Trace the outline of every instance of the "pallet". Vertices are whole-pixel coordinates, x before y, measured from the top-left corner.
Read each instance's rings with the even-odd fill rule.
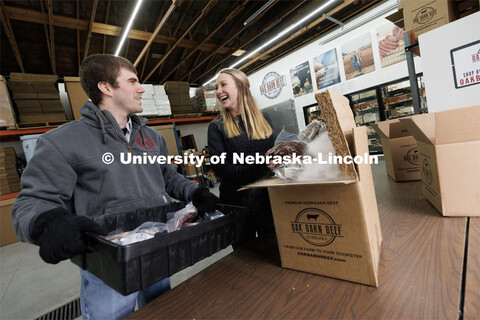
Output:
[[[15,128],[13,129],[30,129],[39,128],[52,127],[56,127],[68,122],[70,122],[70,120],[60,120],[62,121],[58,121],[38,122],[18,123],[17,123]]]
[[[171,115],[146,115],[144,116],[139,116],[142,117],[147,118],[149,120],[161,120],[170,119],[171,117]]]
[[[185,113],[181,114],[172,114],[173,118],[189,118],[200,117],[204,115],[201,113]]]

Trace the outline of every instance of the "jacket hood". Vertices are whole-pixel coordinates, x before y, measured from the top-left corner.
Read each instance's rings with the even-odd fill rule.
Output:
[[[121,129],[118,123],[113,116],[108,110],[101,110],[91,101],[87,99],[84,104],[79,110],[83,117],[82,120],[87,122],[88,124],[101,129],[102,130],[104,143],[108,143],[108,131],[112,131],[121,132]],[[149,120],[131,113],[130,118],[132,119],[133,131],[134,133],[139,127],[142,138],[142,142],[144,141],[143,134],[143,128],[147,122]]]

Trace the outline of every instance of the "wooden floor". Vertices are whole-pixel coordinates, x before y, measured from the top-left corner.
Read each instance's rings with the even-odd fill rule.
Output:
[[[383,163],[372,167],[384,242],[381,260],[378,288],[281,268],[276,240],[273,234],[234,252],[128,317],[128,319],[462,319],[478,319],[480,312],[480,218],[444,218],[422,195],[420,181],[396,183],[387,176]],[[464,259],[467,250],[469,259]]]

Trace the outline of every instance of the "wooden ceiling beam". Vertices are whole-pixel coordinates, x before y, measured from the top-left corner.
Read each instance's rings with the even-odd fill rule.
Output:
[[[281,47],[295,38],[301,35],[307,31],[317,26],[317,25],[326,19],[322,16],[311,23],[297,31],[284,40],[259,55],[258,56],[239,67],[237,69],[241,70],[246,68],[248,66],[257,61],[266,55]],[[356,0],[345,0],[344,2],[328,12],[327,15],[332,16],[337,12],[352,4]]]
[[[185,60],[189,59],[197,50],[199,50],[200,46],[207,42],[213,35],[217,32],[228,22],[232,19],[241,11],[245,8],[245,4],[250,0],[247,0],[240,4],[211,31],[205,39],[194,48],[190,50],[190,54],[186,57],[183,59]],[[162,83],[174,72],[180,67],[180,64],[177,64],[177,66],[171,69],[170,72],[161,79],[160,83]]]
[[[78,29],[76,30],[77,50],[77,55],[78,71],[78,75],[80,72],[81,61],[80,42],[80,30]],[[79,19],[80,11],[79,13],[80,8],[79,3],[80,0],[76,0],[76,15],[77,19]]]
[[[106,13],[105,24],[108,24],[109,15],[110,7],[110,0],[108,0],[107,4]],[[106,52],[106,35],[103,35],[103,40],[102,53],[105,54]]]
[[[287,16],[293,12],[300,6],[305,2],[305,0],[295,4],[295,6],[294,6],[285,12],[274,20],[267,26],[261,31],[258,32],[256,36],[250,38],[244,43],[239,48],[243,48],[253,41],[259,36],[261,35],[268,30],[269,30],[279,23]],[[216,67],[221,64],[229,58],[230,58],[234,51],[233,51],[223,59],[218,62],[205,72],[204,72],[193,81],[195,81],[199,80],[201,78],[206,74]],[[268,7],[271,8],[272,6]]]
[[[155,71],[167,58],[184,38],[187,36],[191,29],[193,29],[199,21],[201,21],[215,5],[218,1],[219,0],[210,0],[207,4],[202,10],[201,12],[190,25],[189,27],[177,41],[173,44],[171,49],[167,52],[166,52],[162,58],[146,77],[143,81],[142,83],[143,83],[149,79],[150,77]]]
[[[53,74],[56,75],[56,64],[55,51],[54,32],[53,11],[52,4],[52,0],[48,0],[47,5],[48,14],[49,20],[49,26],[50,44],[49,49],[50,47],[50,55],[52,71]]]
[[[48,16],[38,11],[6,6],[5,6],[4,14],[6,18],[22,21],[43,24],[48,23]],[[54,23],[55,27],[61,27],[71,29],[76,29],[82,31],[87,31],[89,22],[85,20],[55,15],[54,16]],[[121,32],[121,28],[116,26],[97,22],[94,22],[92,28],[92,33],[96,33],[104,35],[119,36]],[[127,37],[131,39],[146,41],[150,39],[152,33],[138,30],[131,30]],[[218,49],[218,53],[226,54],[232,50],[231,48],[223,46],[219,50],[217,45],[209,43],[205,43],[198,49],[204,51],[212,51]],[[161,35],[157,35],[153,41],[153,42],[163,44],[170,44],[176,42],[178,39],[171,37]],[[198,45],[198,42],[187,39],[184,39],[179,42],[178,46],[191,49]]]
[[[134,63],[135,68],[136,67],[143,57],[147,50],[155,39],[159,32],[165,24],[177,6],[178,7],[181,3],[183,1],[179,1],[173,0],[172,3],[160,22],[157,25],[154,31],[149,37],[146,44],[137,58]]]
[[[4,5],[3,0],[0,3],[0,18],[6,34],[8,39],[10,43],[16,59],[22,73],[25,73],[25,71],[20,53],[10,22],[8,17],[5,17],[5,9],[6,7]]]
[[[98,3],[98,0],[94,0],[91,13],[90,19],[87,32],[87,37],[85,47],[84,55],[84,59],[88,56],[88,52],[91,39],[92,35],[92,31]]]
[[[282,51],[281,55],[274,54],[259,65],[258,65],[253,68],[248,70],[249,75],[250,74],[264,67],[273,62],[273,60],[277,59],[284,56],[294,50],[312,41],[320,36],[320,35],[329,31],[333,28],[337,27],[337,24],[333,24],[323,29],[322,28],[322,32],[316,33],[308,38],[304,39],[293,47],[288,49],[289,50]],[[354,1],[354,4],[358,9],[341,18],[342,21],[347,21],[351,18],[355,16],[359,13],[363,11],[367,8],[377,3],[382,0],[376,0],[369,2],[366,6],[362,7],[357,7],[356,5],[358,1]]]
[[[244,25],[231,36],[227,39],[221,44],[220,44],[216,50],[212,52],[206,57],[196,66],[190,71],[185,75],[183,76],[182,80],[188,77],[189,78],[192,73],[196,70],[204,63],[214,55],[220,52],[221,54],[220,49],[226,48],[225,46],[231,41],[238,36],[244,31],[248,28],[248,25]],[[260,14],[253,20],[249,23],[251,24],[257,21],[272,8],[275,6],[271,5],[269,7]],[[232,53],[236,52],[236,51],[241,48],[236,49],[235,51],[231,50],[227,53],[227,56],[230,57]],[[262,33],[260,32],[257,34],[259,35]]]
[[[44,28],[45,35],[49,57],[52,71],[53,74],[55,74],[54,71],[56,69],[52,57],[52,52],[50,44],[50,39],[48,26],[45,24],[43,24]],[[40,6],[43,14],[45,10],[44,9],[43,0],[41,0],[40,2]]]

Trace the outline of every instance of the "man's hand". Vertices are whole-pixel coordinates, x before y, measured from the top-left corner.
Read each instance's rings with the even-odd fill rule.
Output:
[[[40,247],[40,255],[43,260],[48,263],[55,264],[63,260],[65,260],[86,252],[86,248],[82,240],[82,234],[86,232],[91,232],[102,235],[107,235],[108,231],[89,218],[82,216],[78,216],[71,214],[63,208],[58,208],[43,213],[35,220],[31,236]]]
[[[200,187],[195,190],[193,197],[193,204],[197,209],[199,215],[203,217],[205,212],[215,212],[215,205],[220,201],[218,197],[211,193],[207,187]]]

